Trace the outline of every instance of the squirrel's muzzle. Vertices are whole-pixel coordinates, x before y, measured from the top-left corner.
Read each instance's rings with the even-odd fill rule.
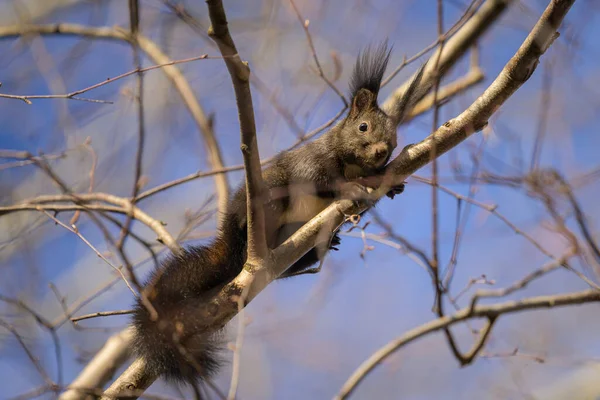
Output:
[[[387,162],[389,155],[389,146],[385,143],[381,142],[372,145],[370,150],[373,163],[376,167],[380,167]]]

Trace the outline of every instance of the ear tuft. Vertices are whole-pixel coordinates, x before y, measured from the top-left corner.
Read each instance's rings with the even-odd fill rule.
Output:
[[[376,107],[376,95],[372,92],[368,90],[363,88],[363,89],[358,90],[352,100],[352,104],[350,112],[350,117],[355,117],[362,112],[372,109]]]
[[[386,40],[376,47],[369,46],[359,54],[353,69],[350,81],[350,89],[352,97],[355,97],[361,89],[366,89],[370,91],[377,97],[386,67],[390,59],[391,49],[388,45],[388,41]]]
[[[397,104],[393,114],[394,119],[396,120],[398,124],[404,121],[416,103],[427,91],[431,86],[425,85],[421,86],[421,82],[427,62],[418,69],[408,87]]]

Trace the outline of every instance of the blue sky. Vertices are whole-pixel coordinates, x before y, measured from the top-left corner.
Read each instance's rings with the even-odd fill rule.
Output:
[[[251,319],[243,350],[240,395],[241,399],[280,399],[331,398],[354,369],[372,352],[406,330],[435,318],[431,310],[433,294],[428,275],[405,255],[380,243],[361,260],[362,240],[345,236],[340,251],[329,256],[320,275],[299,277],[270,285],[245,311]],[[594,335],[599,326],[591,316],[597,305],[503,317],[488,344],[489,352],[521,351],[547,355],[549,362],[541,365],[521,357],[478,359],[473,366],[459,368],[441,335],[433,335],[405,347],[364,381],[354,397],[383,399],[478,398],[493,393],[499,398],[523,398],[579,366],[571,360],[587,360],[600,354]],[[486,169],[504,175],[520,174],[518,157],[528,164],[539,115],[543,69],[551,68],[551,98],[547,131],[540,165],[556,167],[568,178],[597,168],[599,87],[598,13],[592,1],[577,1],[561,30],[561,38],[551,47],[533,77],[492,118],[482,161]],[[133,78],[112,83],[87,94],[91,97],[114,101],[113,105],[61,100],[35,100],[32,105],[0,98],[0,148],[55,153],[74,148],[89,136],[99,158],[95,190],[127,196],[132,184],[136,134],[135,106],[127,92],[136,84]],[[286,3],[256,1],[225,4],[238,49],[254,71],[277,95],[278,102],[292,111],[299,125],[309,131],[338,113],[342,103],[310,69],[314,65],[302,30]],[[61,308],[47,285],[52,281],[71,302],[109,278],[110,270],[74,235],[33,213],[3,216],[0,243],[1,293],[22,298],[52,320],[61,315]],[[335,69],[329,53],[335,50],[345,67],[337,84],[344,92],[354,57],[363,46],[387,37],[394,44],[393,67],[436,39],[435,1],[335,1],[298,1],[326,73]],[[46,37],[29,40],[0,39],[1,94],[55,94],[62,81],[66,91],[82,88],[132,69],[131,48],[118,42],[87,41],[72,37]],[[209,167],[199,132],[178,97],[159,70],[146,73],[145,97],[147,137],[143,169],[151,187]],[[543,264],[546,258],[492,215],[476,208],[471,208],[452,289],[456,294],[470,279],[484,274],[503,288]],[[445,105],[441,112],[441,121],[456,115],[482,92],[514,53],[546,5],[542,1],[526,1],[513,7],[480,42],[480,63],[487,80]],[[226,166],[241,163],[237,114],[228,76],[221,60],[203,60],[180,66],[207,112],[215,114],[215,128]],[[382,200],[377,210],[398,232],[429,252],[431,245],[431,187],[410,180],[405,193],[394,200]],[[523,191],[482,184],[477,191],[477,201],[498,205],[501,213],[558,255],[565,244],[547,228],[545,211]],[[167,14],[158,1],[142,1],[142,28],[173,60],[217,52],[204,39]],[[167,229],[175,235],[184,224],[183,209],[197,209],[214,191],[211,177],[185,184],[140,203],[141,208],[167,224]],[[112,317],[81,324],[90,327],[111,327],[110,332],[95,330],[76,331],[67,324],[59,330],[63,345],[65,382],[72,380],[83,366],[75,360],[78,351],[95,352],[110,334],[125,326],[127,317]],[[12,337],[0,335],[0,398],[16,395],[43,383]],[[35,23],[68,22],[98,26],[127,25],[126,3],[113,1],[62,9],[38,19]],[[295,137],[264,96],[253,92],[261,154],[265,158],[295,142]],[[56,190],[44,175],[30,166],[0,171],[3,205]],[[76,149],[52,166],[77,190],[86,190],[90,158],[86,150]],[[587,288],[579,279],[561,269],[535,283],[517,296],[565,292]],[[472,167],[468,149],[481,143],[480,133],[438,161],[444,184],[465,195],[469,187],[453,180],[449,161],[459,159],[468,174]],[[15,322],[53,377],[57,376],[49,336],[25,318]],[[440,255],[445,266],[452,250],[456,216],[456,199],[441,193]],[[129,308],[132,295],[122,283],[81,310],[80,313]],[[433,118],[430,112],[400,129],[400,145],[420,140],[430,132]],[[598,214],[598,182],[593,182],[575,192],[593,226]],[[108,249],[96,227],[83,217],[78,229],[102,251]],[[460,2],[445,2],[446,29],[461,15]],[[417,67],[413,63],[381,92],[382,100]],[[187,1],[186,6],[208,27],[204,3]],[[466,73],[469,63],[463,59],[447,77],[447,82]],[[464,327],[455,329],[464,350],[471,344],[471,335]],[[146,257],[141,247],[130,241],[129,255],[136,261]],[[226,367],[216,382],[222,387],[229,385],[230,367]],[[5,15],[14,15],[14,4],[7,2],[0,6]],[[155,393],[174,393],[160,383],[150,389]],[[152,240],[153,236],[145,227],[135,225],[134,230]],[[232,188],[241,180],[241,172],[228,175]],[[212,232],[214,218],[197,231]],[[235,321],[228,331],[229,339],[235,338]],[[382,230],[372,224],[367,232],[379,234]],[[418,172],[429,177],[429,167]]]

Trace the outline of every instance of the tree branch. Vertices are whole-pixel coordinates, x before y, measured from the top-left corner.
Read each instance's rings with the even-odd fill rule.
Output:
[[[130,208],[134,218],[147,226],[157,234],[157,240],[164,244],[173,252],[179,252],[181,248],[159,220],[154,219],[137,207],[131,205],[131,202],[127,199],[106,193],[94,192],[96,193],[89,193],[66,195],[67,194],[55,195],[43,195],[22,201],[22,203],[12,206],[0,207],[0,216],[11,212],[27,210],[36,210],[40,209],[64,211],[85,209],[116,212],[126,214]],[[62,206],[48,203],[73,202],[74,197],[85,206],[71,204]],[[89,202],[105,202],[119,207],[115,207],[106,205],[92,204],[86,204]]]
[[[430,56],[429,61],[439,59],[438,63],[433,62],[429,62],[425,68],[421,82],[421,86],[418,92],[424,97],[434,85],[434,75],[444,76],[448,71],[457,61],[494,23],[507,7],[514,0],[487,0],[473,16],[444,43],[443,49],[438,49],[435,53]],[[397,109],[396,105],[403,96],[414,76],[413,76],[397,89],[393,93],[383,104],[382,109],[392,113]]]
[[[223,56],[233,84],[238,112],[241,136],[241,147],[246,175],[247,220],[248,232],[248,258],[247,263],[254,264],[259,263],[267,257],[268,253],[266,242],[263,204],[264,188],[258,147],[252,98],[249,84],[250,72],[247,62],[242,61],[239,55],[234,42],[229,32],[227,20],[223,5],[220,0],[206,0],[212,26],[208,30],[208,34],[216,43]]]
[[[165,65],[162,70],[171,81],[179,93],[183,101],[203,136],[208,153],[208,158],[212,169],[219,170],[224,168],[221,154],[210,122],[188,82],[179,69],[174,65],[172,60],[150,39],[138,33],[137,38],[140,48],[157,64]],[[131,43],[132,37],[129,31],[118,27],[88,27],[83,25],[63,23],[64,24],[32,25],[19,25],[0,27],[0,37],[19,37],[31,34],[48,35],[81,36],[99,39],[116,40]],[[215,181],[218,197],[218,208],[220,212],[224,212],[228,203],[229,189],[226,174],[216,174]]]
[[[429,334],[449,327],[455,324],[469,319],[480,318],[497,319],[500,315],[543,308],[550,308],[594,302],[600,302],[600,292],[596,290],[588,290],[569,294],[533,297],[491,305],[481,305],[473,308],[469,307],[464,308],[452,315],[442,317],[413,329],[384,346],[367,359],[351,376],[342,387],[335,400],[341,400],[347,398],[361,381],[378,365],[397,350],[419,338]],[[483,342],[489,331],[486,335],[482,335],[474,348],[478,347],[478,343]],[[490,329],[492,324],[488,323]],[[486,334],[487,328],[483,333]]]
[[[110,337],[102,348],[86,366],[73,382],[69,386],[68,390],[60,395],[60,400],[76,400],[84,398],[86,393],[91,389],[101,387],[106,381],[112,377],[116,369],[127,359],[131,340],[133,336],[133,328],[128,328]]]

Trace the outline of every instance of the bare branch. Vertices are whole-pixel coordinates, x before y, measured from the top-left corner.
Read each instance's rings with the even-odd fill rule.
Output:
[[[129,289],[133,293],[134,297],[137,297],[137,293],[132,287],[122,270],[122,267],[117,267],[113,264],[88,241],[79,231],[75,225],[70,227],[49,213],[45,210],[39,208],[38,210],[45,214],[49,218],[59,225],[78,236],[83,242],[95,252],[97,256],[103,260],[106,263],[116,272],[120,275]]]
[[[303,18],[298,9],[294,1],[295,0],[289,0],[290,3],[296,15],[298,20],[302,26],[304,31],[314,60],[317,67],[318,73],[319,75],[325,82],[341,99],[344,105],[345,110],[348,106],[348,102],[344,95],[340,91],[335,85],[334,83],[330,81],[324,73],[322,68],[313,43],[311,34],[308,29],[309,24],[309,20]]]
[[[90,193],[66,195],[43,195],[33,198],[24,200],[19,204],[12,206],[0,207],[0,216],[11,212],[27,210],[54,210],[58,211],[81,210],[89,209],[94,210],[115,212],[126,214],[130,208],[134,218],[147,226],[157,234],[158,241],[165,244],[172,252],[178,252],[181,248],[165,228],[163,223],[151,217],[136,206],[132,206],[130,200],[107,193],[96,192]],[[73,202],[74,198],[83,204],[62,206],[47,203]],[[109,206],[102,204],[94,204],[89,202],[103,202],[118,206],[116,207]]]
[[[247,62],[242,62],[228,29],[226,15],[222,2],[218,0],[207,0],[210,19],[212,24],[208,32],[209,36],[216,42],[223,56],[233,84],[238,112],[241,136],[241,146],[246,174],[247,220],[248,232],[248,262],[252,264],[259,262],[267,257],[268,251],[266,243],[263,203],[264,199],[264,185],[262,178],[252,99],[249,83],[250,71]]]
[[[106,381],[112,377],[115,371],[127,358],[133,333],[132,329],[128,328],[110,337],[105,344],[78,376],[69,386],[68,390],[61,394],[60,400],[77,400],[85,397],[84,395],[92,388],[101,387]]]
[[[235,400],[236,395],[239,382],[240,367],[241,351],[244,339],[244,334],[246,325],[245,310],[244,306],[250,286],[246,286],[237,300],[238,306],[238,329],[236,341],[233,348],[234,353],[232,369],[232,374],[229,392],[227,398],[229,400]]]
[[[140,48],[157,64],[163,65],[162,70],[178,91],[183,101],[203,136],[209,155],[209,161],[213,169],[219,170],[224,168],[221,154],[209,119],[200,105],[189,84],[181,72],[154,42],[142,35],[137,36]],[[124,41],[129,43],[132,39],[129,31],[118,27],[89,27],[81,25],[65,24],[31,25],[17,25],[0,27],[0,37],[18,37],[30,34],[76,36],[82,36],[91,38]],[[217,174],[215,178],[218,197],[219,211],[224,212],[228,202],[229,191],[226,174]]]
[[[108,316],[121,315],[125,315],[132,314],[134,310],[117,310],[115,311],[97,312],[76,317],[73,317],[69,319],[73,322],[77,322],[83,320],[101,317]]]
[[[0,295],[0,301],[13,305],[23,310],[33,317],[37,324],[38,324],[44,329],[48,331],[54,344],[57,372],[57,385],[60,386],[63,384],[63,373],[62,354],[60,341],[57,332],[57,326],[52,324],[41,315],[26,304],[23,301],[10,298],[1,294]],[[13,332],[7,324],[6,328],[16,335],[16,330]],[[51,382],[46,379],[47,384]],[[24,348],[28,353],[28,348]]]
[[[588,290],[579,292],[561,295],[533,297],[491,305],[480,305],[473,308],[469,307],[463,309],[452,315],[442,317],[413,329],[389,343],[377,351],[358,368],[345,383],[335,399],[339,400],[347,398],[355,389],[358,384],[378,365],[397,350],[419,338],[434,332],[447,328],[452,325],[469,319],[482,318],[494,319],[506,314],[543,308],[551,308],[595,302],[600,302],[600,292],[595,290]],[[488,334],[481,337],[480,342],[484,342]]]
[[[44,380],[47,384],[47,385],[56,389],[57,386],[48,375],[42,366],[39,361],[34,355],[28,347],[19,333],[13,326],[0,319],[0,325],[11,333],[17,340],[40,375]]]
[[[439,104],[446,103],[455,96],[460,93],[483,81],[485,77],[480,68],[476,67],[471,67],[470,71],[467,74],[453,82],[447,84],[439,88],[437,95],[437,103]],[[426,112],[432,108],[434,104],[434,95],[433,93],[426,96],[414,106],[408,117],[402,123],[406,123],[411,119]]]
[[[471,17],[455,32],[453,36],[446,41],[443,49],[439,49],[437,52],[430,56],[430,60],[435,60],[439,57],[438,68],[435,67],[434,62],[429,62],[425,69],[421,83],[420,92],[424,97],[433,85],[433,77],[436,69],[438,69],[442,77],[456,62],[489,28],[493,26],[498,17],[502,15],[508,5],[513,0],[487,0],[479,9],[475,14]],[[409,85],[412,80],[413,76],[397,89],[394,92],[385,102],[382,107],[385,110],[391,112],[397,108],[396,105],[402,98]]]
[[[174,60],[164,64],[160,64],[142,68],[137,68],[116,76],[97,83],[82,89],[81,89],[64,94],[42,95],[18,95],[0,94],[0,98],[7,98],[20,100],[26,102],[28,105],[33,103],[29,100],[42,99],[69,99],[83,101],[88,101],[109,104],[113,104],[113,101],[95,99],[81,98],[79,95],[114,82],[138,73],[150,71],[168,66],[191,62],[193,61],[209,59],[219,59],[222,57],[209,57],[206,53],[200,56],[177,60]],[[45,158],[49,158],[47,154]]]

